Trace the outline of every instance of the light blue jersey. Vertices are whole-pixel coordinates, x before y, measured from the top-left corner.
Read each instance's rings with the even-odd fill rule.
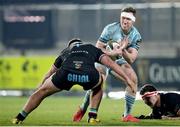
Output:
[[[115,22],[115,23],[110,24],[106,26],[101,34],[100,39],[99,37],[99,41],[100,41],[106,44],[108,43],[108,41],[112,40],[114,41],[121,42],[122,39],[127,36],[129,41],[129,43],[127,47],[127,49],[131,47],[132,48],[136,48],[134,49],[138,50],[140,46],[139,45],[139,44],[142,40],[141,36],[137,29],[133,26],[129,32],[128,35],[125,35],[122,30],[120,26],[120,23],[119,22]],[[119,64],[127,63],[125,59],[123,58],[119,58],[119,59],[115,61]]]

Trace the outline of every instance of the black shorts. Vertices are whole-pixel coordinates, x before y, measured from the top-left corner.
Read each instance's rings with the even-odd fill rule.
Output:
[[[62,90],[70,90],[73,85],[77,84],[83,87],[84,90],[88,90],[91,89],[96,86],[99,81],[100,74],[99,73],[95,68],[93,70],[93,68],[88,71],[80,71],[66,70],[61,68],[61,69],[58,70],[52,77],[52,81],[53,83],[56,87],[61,89]]]

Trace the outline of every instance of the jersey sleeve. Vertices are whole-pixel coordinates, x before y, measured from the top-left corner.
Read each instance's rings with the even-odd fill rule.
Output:
[[[134,48],[136,48],[134,49],[139,50],[140,46],[140,44],[142,41],[141,35],[139,33],[137,34],[136,34],[132,41],[132,43],[126,48],[131,48],[129,47]]]
[[[149,115],[154,119],[161,119],[162,114],[163,114],[161,110],[159,109],[161,108],[153,108],[152,113]]]
[[[109,25],[105,26],[105,27],[102,32],[98,40],[106,44],[109,40],[111,40],[110,36],[111,32],[109,29]]]
[[[96,53],[95,58],[96,56],[95,60],[96,58],[96,62],[100,62],[101,59],[103,55],[105,55],[104,51],[103,53],[102,50],[94,46],[94,53]]]
[[[67,48],[65,49],[61,52],[61,53],[56,59],[54,63],[54,66],[58,68],[60,68],[60,67],[63,62],[67,57],[69,54],[70,50]]]
[[[54,62],[54,66],[57,68],[61,68],[60,67],[63,61],[62,56],[61,55],[57,57]]]

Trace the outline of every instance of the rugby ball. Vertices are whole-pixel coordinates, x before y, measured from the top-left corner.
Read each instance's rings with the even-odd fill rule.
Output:
[[[114,47],[117,47],[121,45],[116,41],[111,41],[113,40],[109,41],[108,40],[107,47],[108,49],[113,50]]]
[[[120,44],[116,41],[112,41],[112,40],[108,42],[106,48],[106,49],[110,51],[114,49],[112,48],[118,47],[116,48],[120,47]],[[119,58],[118,54],[117,56],[109,56],[114,60],[115,60]]]

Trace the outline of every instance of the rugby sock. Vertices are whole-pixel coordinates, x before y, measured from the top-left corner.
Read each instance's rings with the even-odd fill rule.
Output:
[[[28,115],[28,113],[23,110],[16,116],[17,119],[23,121]]]
[[[131,95],[125,94],[125,102],[126,100],[125,104],[125,108],[124,117],[130,114],[131,112],[131,110],[135,101],[135,97]]]
[[[89,105],[90,98],[91,90],[88,90],[86,93],[86,94],[84,98],[83,102],[80,107],[83,111],[86,111]]]
[[[90,108],[89,113],[88,114],[89,118],[93,118],[96,119],[97,117],[97,109],[93,108]]]

